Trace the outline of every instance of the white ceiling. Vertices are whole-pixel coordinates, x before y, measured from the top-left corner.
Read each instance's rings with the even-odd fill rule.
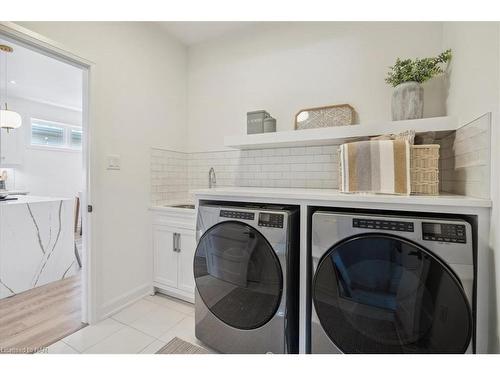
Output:
[[[19,97],[56,105],[73,109],[82,109],[82,71],[75,67],[31,50],[0,39],[0,44],[5,44],[14,48],[14,52],[9,54],[1,53],[0,58],[1,75],[0,80],[1,95],[4,96],[4,79],[3,75],[5,58],[7,58],[7,93],[9,97]]]
[[[207,41],[238,30],[255,26],[259,22],[246,22],[242,21],[238,22],[208,21],[204,22],[192,21],[173,21],[169,22],[158,22],[159,25],[182,42],[184,44],[188,46]]]

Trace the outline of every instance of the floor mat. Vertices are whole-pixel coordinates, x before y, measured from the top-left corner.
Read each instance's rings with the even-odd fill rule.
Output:
[[[156,354],[209,354],[209,351],[205,349],[185,341],[177,337],[175,337],[158,351],[157,350]]]

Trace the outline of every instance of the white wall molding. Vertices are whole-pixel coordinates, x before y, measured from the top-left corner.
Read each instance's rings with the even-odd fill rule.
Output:
[[[113,315],[124,308],[132,304],[146,296],[153,294],[153,288],[152,283],[146,283],[141,285],[126,293],[124,293],[116,297],[105,303],[101,304],[99,308],[98,319],[99,320],[105,319]]]

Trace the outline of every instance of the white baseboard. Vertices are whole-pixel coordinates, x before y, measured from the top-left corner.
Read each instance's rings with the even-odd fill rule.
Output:
[[[146,296],[150,295],[154,289],[150,283],[147,283],[117,297],[109,301],[101,306],[98,310],[98,321],[105,319],[113,315],[124,308],[132,304]]]
[[[171,296],[175,298],[183,300],[190,303],[194,304],[194,294],[185,292],[185,291],[180,290],[156,283],[154,285],[154,289],[163,294]]]

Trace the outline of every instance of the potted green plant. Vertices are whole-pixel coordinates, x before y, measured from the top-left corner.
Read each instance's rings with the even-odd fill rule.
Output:
[[[392,97],[392,119],[395,121],[400,120],[417,119],[423,117],[423,90],[422,83],[444,72],[441,64],[448,63],[452,57],[451,48],[435,57],[419,59],[403,59],[397,58],[396,63],[391,67],[385,80],[386,82],[394,87],[394,91]]]

